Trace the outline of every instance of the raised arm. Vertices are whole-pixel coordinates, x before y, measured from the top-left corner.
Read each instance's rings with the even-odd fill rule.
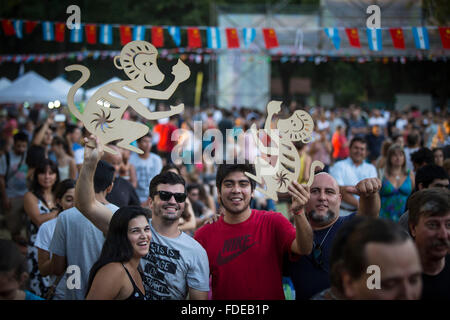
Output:
[[[362,180],[354,187],[346,187],[346,192],[356,194],[360,196],[358,209],[357,214],[358,215],[374,217],[378,217],[379,215],[381,204],[380,200],[379,191],[381,188],[381,180],[377,178],[369,178]]]
[[[101,159],[103,152],[103,147],[100,142],[95,136],[92,135],[88,138],[84,138],[86,143],[85,144],[84,160],[75,189],[75,205],[77,209],[99,229],[106,234],[108,230],[110,221],[112,217],[112,211],[108,209],[105,205],[96,200],[94,189],[94,176],[98,161]]]
[[[53,121],[51,118],[47,118],[40,130],[36,133],[32,140],[32,145],[41,145],[44,138],[46,132],[49,128]]]
[[[301,185],[294,180],[288,188],[288,192],[292,197],[292,201],[291,212],[294,217],[296,229],[296,238],[293,242],[291,246],[291,252],[301,255],[307,255],[311,253],[313,245],[313,232],[311,227],[305,215],[305,206],[308,201],[310,197],[310,192],[308,186]]]

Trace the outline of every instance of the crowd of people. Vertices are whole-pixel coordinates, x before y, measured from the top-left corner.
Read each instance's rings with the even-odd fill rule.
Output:
[[[264,128],[265,112],[246,108],[186,108],[182,114],[155,121],[146,121],[130,110],[124,115],[130,120],[146,124],[150,131],[133,143],[144,153],[138,154],[112,144],[107,146],[117,154],[105,152],[103,144],[68,113],[62,119],[44,107],[3,106],[0,115],[1,144],[0,181],[2,239],[0,243],[0,299],[19,299],[77,300],[86,299],[148,300],[187,299],[266,299],[271,300],[288,299],[450,299],[450,116],[446,110],[420,111],[416,106],[403,111],[367,110],[355,105],[346,108],[300,107],[294,101],[271,120],[273,129],[279,119],[287,118],[298,108],[310,113],[315,125],[311,143],[295,143],[300,160],[300,176],[276,202],[264,196],[245,173],[255,174],[254,158],[263,155],[247,132],[251,127]],[[317,159],[324,164],[323,170],[315,173],[312,186],[308,187],[311,163]],[[369,286],[374,265],[381,271],[373,286]],[[229,164],[225,159],[244,159]],[[156,110],[168,108],[162,104]]]

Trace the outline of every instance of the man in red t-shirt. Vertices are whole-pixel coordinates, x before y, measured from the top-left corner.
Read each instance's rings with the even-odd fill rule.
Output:
[[[339,125],[338,125],[335,132],[332,137],[333,154],[332,155],[333,159],[337,161],[342,160],[348,157],[349,153],[348,141],[345,135],[345,128]]]
[[[295,229],[281,213],[255,210],[250,209],[250,201],[255,188],[255,182],[246,176],[245,172],[255,174],[254,166],[242,164],[230,165],[223,164],[218,167],[216,178],[219,202],[224,210],[224,214],[214,223],[205,225],[196,232],[195,238],[205,249],[208,255],[212,280],[212,297],[216,300],[246,299],[269,300],[280,300],[285,298],[282,286],[282,262],[284,253],[293,253],[301,255],[308,255],[312,249],[312,229],[304,214],[303,208],[309,198],[307,190],[295,182],[289,187],[289,194],[293,197],[291,210],[295,218]]]
[[[178,129],[175,124],[178,117],[173,117],[169,119],[160,119],[157,125],[153,128],[153,132],[158,133],[159,135],[159,140],[157,144],[157,148],[158,154],[162,159],[165,159],[165,164],[171,163],[171,159],[170,154],[176,143],[176,141],[172,141],[171,137],[173,132]]]

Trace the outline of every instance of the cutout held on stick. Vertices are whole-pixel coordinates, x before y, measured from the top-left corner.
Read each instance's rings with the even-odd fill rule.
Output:
[[[82,74],[80,79],[73,85],[69,91],[67,100],[69,109],[74,116],[81,121],[89,132],[96,135],[104,145],[105,151],[115,154],[116,151],[106,146],[109,142],[120,140],[117,146],[142,154],[142,150],[131,145],[132,142],[145,135],[150,130],[146,125],[122,119],[124,113],[129,106],[147,120],[155,120],[169,117],[184,111],[184,103],[176,106],[171,106],[169,111],[152,112],[138,100],[142,98],[147,98],[161,100],[168,100],[173,94],[180,83],[186,81],[190,75],[190,69],[179,59],[172,69],[174,80],[166,90],[162,91],[146,88],[158,85],[164,80],[165,76],[159,69],[157,65],[157,58],[158,52],[153,45],[145,41],[133,41],[124,46],[120,55],[114,58],[115,67],[124,71],[130,80],[113,82],[98,89],[88,102],[82,114],[74,104],[74,97],[76,92],[90,77],[90,70],[82,65],[71,65],[66,67],[65,71],[78,71]]]

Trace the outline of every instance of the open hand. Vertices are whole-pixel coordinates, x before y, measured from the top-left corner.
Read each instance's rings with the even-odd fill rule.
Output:
[[[291,209],[293,212],[297,212],[303,209],[306,205],[310,198],[310,189],[307,185],[302,185],[295,181],[292,181],[291,185],[288,186],[288,192],[292,197],[292,204]]]

